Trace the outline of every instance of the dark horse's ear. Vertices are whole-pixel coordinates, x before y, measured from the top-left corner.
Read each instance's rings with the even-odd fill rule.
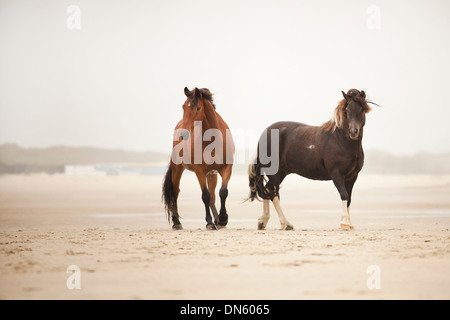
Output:
[[[202,96],[201,91],[197,88],[194,89],[194,94],[196,98],[200,99]]]
[[[341,91],[343,96],[345,99],[346,100],[348,101],[350,99],[349,95],[348,95],[343,91]]]
[[[361,90],[360,92],[362,97],[365,98],[366,98],[366,94],[364,90]]]
[[[184,91],[185,95],[188,96],[189,96],[190,92],[188,88],[186,87],[185,86]]]

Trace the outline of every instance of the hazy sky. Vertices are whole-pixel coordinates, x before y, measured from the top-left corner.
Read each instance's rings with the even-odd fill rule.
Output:
[[[0,143],[11,142],[30,147],[48,146],[57,144],[122,148],[134,150],[171,150],[172,129],[182,116],[181,106],[185,99],[183,87],[208,87],[215,95],[217,110],[232,129],[242,132],[256,132],[278,120],[292,120],[317,125],[327,121],[341,97],[340,91],[352,88],[365,89],[372,100],[382,105],[367,115],[364,142],[365,149],[382,149],[398,154],[410,154],[421,151],[441,152],[450,151],[450,101],[450,1],[180,1],[84,1],[70,0],[36,1],[0,0]],[[80,30],[70,30],[65,23],[71,16],[66,10],[71,4],[80,7]],[[245,136],[235,134],[238,148],[245,146]],[[380,12],[379,19],[369,5],[376,5]]]

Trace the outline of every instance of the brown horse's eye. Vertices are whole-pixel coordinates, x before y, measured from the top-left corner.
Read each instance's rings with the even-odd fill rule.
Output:
[[[200,107],[197,107],[197,111],[201,110],[200,109]]]

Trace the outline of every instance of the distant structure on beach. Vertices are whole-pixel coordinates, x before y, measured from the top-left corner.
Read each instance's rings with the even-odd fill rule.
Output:
[[[162,175],[166,167],[162,165],[144,165],[114,164],[88,165],[84,165],[70,164],[68,165],[64,165],[64,175],[71,176],[115,176],[130,175],[135,176],[158,175]]]

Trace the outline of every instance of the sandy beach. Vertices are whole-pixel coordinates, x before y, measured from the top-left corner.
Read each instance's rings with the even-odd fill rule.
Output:
[[[200,189],[193,174],[185,174],[182,180],[179,205],[184,231],[174,231],[170,228],[161,203],[161,176],[75,177],[59,175],[0,175],[0,299],[450,299],[450,176],[394,175],[361,175],[355,186],[351,214],[355,231],[339,230],[340,199],[332,183],[311,181],[290,175],[281,187],[281,204],[286,216],[296,229],[292,231],[282,231],[274,207],[266,231],[256,231],[257,218],[262,214],[262,202],[242,202],[248,192],[246,175],[234,175],[230,182],[227,206],[230,219],[227,228],[216,231],[206,231]],[[67,280],[71,275],[66,269],[73,264],[80,268],[80,289],[68,289]]]

